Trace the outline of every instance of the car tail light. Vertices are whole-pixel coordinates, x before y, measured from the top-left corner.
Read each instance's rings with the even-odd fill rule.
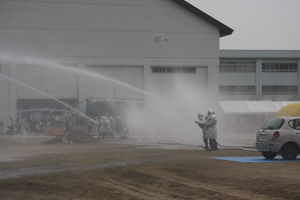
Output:
[[[272,141],[275,141],[277,139],[279,139],[277,138],[281,135],[280,134],[277,130],[273,135]]]

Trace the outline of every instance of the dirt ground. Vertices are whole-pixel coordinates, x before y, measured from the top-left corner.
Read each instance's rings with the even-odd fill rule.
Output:
[[[299,162],[242,163],[213,159],[209,157],[232,156],[260,156],[260,153],[251,151],[221,149],[213,152],[196,149],[182,149],[152,148],[148,145],[131,144],[120,139],[111,139],[101,140],[97,143],[67,143],[47,144],[41,143],[54,138],[45,136],[0,136],[0,189],[1,199],[21,200],[53,200],[66,199],[70,200],[87,199],[199,199],[228,200],[253,199],[257,200],[282,199],[300,199],[300,193],[299,188],[300,178]]]

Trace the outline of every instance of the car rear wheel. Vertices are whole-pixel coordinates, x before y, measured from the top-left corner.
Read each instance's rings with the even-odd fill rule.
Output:
[[[273,152],[262,152],[262,155],[267,159],[274,159],[272,158],[276,157],[277,153]]]
[[[283,159],[288,160],[292,160],[296,159],[296,158],[298,154],[298,147],[296,145],[292,144],[286,144],[282,149],[281,154],[283,158]]]

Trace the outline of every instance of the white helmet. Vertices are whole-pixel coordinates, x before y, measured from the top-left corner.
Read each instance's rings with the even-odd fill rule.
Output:
[[[209,110],[208,112],[208,116],[210,114],[214,114],[216,113],[212,110]]]
[[[204,115],[202,113],[198,113],[198,117],[203,117]]]

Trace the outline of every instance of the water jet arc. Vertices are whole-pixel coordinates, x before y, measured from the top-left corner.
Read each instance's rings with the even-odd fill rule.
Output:
[[[8,77],[1,74],[0,75],[0,76],[4,78],[19,84],[29,88],[52,99],[60,103],[69,108],[77,113],[81,116],[90,120],[95,123],[99,123],[98,122],[94,120],[83,114],[77,110],[65,103],[53,97],[52,96],[45,93],[37,89],[26,84],[22,83],[18,81]]]
[[[117,80],[103,75],[94,73],[89,71],[85,71],[81,69],[65,66],[53,63],[54,62],[47,61],[43,61],[36,59],[35,60],[26,58],[15,57],[0,55],[0,59],[5,60],[16,63],[22,63],[35,64],[43,66],[47,66],[53,69],[55,68],[64,70],[76,72],[76,73],[86,75],[100,79],[106,80],[128,88],[142,93],[155,99],[163,103],[166,106],[162,106],[180,114],[183,115],[191,120],[195,121],[195,118],[188,113],[183,110],[182,110],[163,99],[155,95],[150,93],[143,90]]]

